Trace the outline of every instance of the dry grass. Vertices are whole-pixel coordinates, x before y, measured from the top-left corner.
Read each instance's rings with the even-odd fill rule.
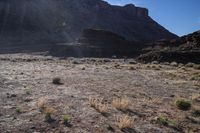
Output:
[[[102,101],[104,101],[102,99],[95,97],[90,97],[89,100],[90,106],[94,108],[99,112],[103,114],[108,112],[108,105],[103,103]]]
[[[155,98],[147,99],[146,98],[142,100],[142,102],[148,105],[149,104],[161,104],[162,102],[162,98],[158,97]]]
[[[193,81],[193,87],[197,88],[196,89],[200,88],[200,82],[198,81]]]
[[[45,120],[50,121],[52,120],[52,114],[53,114],[57,111],[52,107],[46,107],[44,111],[45,115]]]
[[[104,114],[108,112],[108,106],[109,105],[105,104],[100,103],[97,107],[96,109],[101,113]]]
[[[130,104],[130,100],[129,99],[125,97],[125,98],[118,99],[114,99],[112,102],[112,104],[115,108],[119,110],[126,111],[129,109]]]
[[[89,97],[89,103],[91,107],[96,108],[97,107],[100,100],[96,97]]]
[[[196,101],[196,102],[200,101],[200,93],[198,94],[196,94],[192,95],[192,101]]]
[[[52,107],[46,107],[44,111],[46,114],[52,114],[56,112],[56,110]]]
[[[46,108],[48,100],[48,97],[43,97],[39,99],[37,103],[37,106],[42,110],[44,110]]]
[[[133,122],[132,118],[127,115],[119,117],[116,118],[116,124],[119,128],[119,129],[123,130],[121,129],[131,128],[131,127],[133,123]]]

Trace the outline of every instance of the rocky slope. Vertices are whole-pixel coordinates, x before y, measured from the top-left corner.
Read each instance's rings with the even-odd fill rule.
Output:
[[[10,45],[18,43],[30,44],[52,42],[60,42],[73,41],[77,39],[84,28],[89,28],[102,29],[111,31],[125,37],[125,38],[129,40],[140,41],[152,41],[164,38],[176,38],[177,36],[171,33],[157,23],[148,16],[148,10],[144,8],[136,7],[134,5],[130,4],[123,6],[117,6],[111,5],[101,0],[57,0],[59,1],[51,0],[22,0],[18,1],[14,0],[8,0],[4,1],[0,1],[0,45]]]
[[[178,39],[170,40],[162,40],[155,42],[149,45],[154,45],[154,47],[152,48],[147,49],[147,48],[144,50],[150,51],[138,57],[138,60],[145,62],[155,61],[166,62],[164,61],[170,62],[174,61],[182,63],[186,63],[191,62],[196,63],[200,63],[200,31],[198,31],[193,33],[182,37]]]

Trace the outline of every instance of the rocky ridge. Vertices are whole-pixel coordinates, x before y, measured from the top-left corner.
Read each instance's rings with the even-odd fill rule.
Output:
[[[139,59],[137,60],[144,62],[158,61],[161,62],[171,62],[175,61],[181,63],[187,63],[189,62],[198,63],[199,65],[200,61],[200,31],[198,31],[191,34],[187,35],[186,35],[178,39],[168,40],[162,40],[152,43],[151,45],[155,46],[151,48],[151,47],[143,49],[144,51],[148,51],[137,58]]]

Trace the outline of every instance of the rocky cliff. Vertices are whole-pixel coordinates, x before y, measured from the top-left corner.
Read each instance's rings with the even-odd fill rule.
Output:
[[[144,51],[149,50],[151,50],[150,51],[146,53],[139,56],[138,59],[139,61],[146,62],[156,61],[163,62],[171,62],[175,61],[181,63],[187,63],[189,62],[198,63],[199,65],[200,61],[200,31],[198,31],[193,33],[182,37],[178,39],[168,40],[162,40],[155,42],[149,45],[153,46],[155,47],[147,49],[147,47]]]
[[[134,6],[133,4],[129,4],[124,6],[115,6],[101,0],[0,0],[0,44],[5,44],[5,42],[12,42],[16,43],[22,42],[26,43],[45,42],[64,42],[68,41],[70,42],[76,40],[80,35],[83,29],[87,28],[102,29],[114,32],[124,37],[129,40],[140,41],[152,41],[164,38],[176,38],[177,36],[171,33],[157,23],[149,17],[147,9]]]

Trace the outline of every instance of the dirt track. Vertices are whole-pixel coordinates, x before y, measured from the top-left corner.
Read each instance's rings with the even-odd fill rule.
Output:
[[[144,133],[149,132],[156,133],[183,132],[190,129],[197,133],[200,132],[199,123],[194,123],[186,117],[191,115],[191,111],[181,111],[175,107],[174,102],[176,98],[181,97],[191,99],[191,96],[200,92],[199,79],[195,75],[200,73],[200,70],[182,66],[176,66],[157,64],[131,64],[132,60],[114,59],[74,59],[76,58],[61,59],[36,55],[17,54],[11,55],[0,55],[0,132],[48,132],[59,132],[82,133],[133,132]],[[48,96],[48,105],[55,108],[57,110],[53,117],[56,121],[49,123],[44,120],[44,114],[42,114],[36,105],[38,98]],[[90,107],[88,97],[94,97],[103,98],[104,102],[108,103],[109,107],[108,115],[105,116]],[[115,122],[116,116],[123,116],[125,113],[134,119],[134,123],[130,129],[125,131],[120,131]],[[115,109],[111,103],[113,99],[127,97],[132,101],[129,112],[122,112]],[[165,126],[154,122],[155,118],[164,116],[177,122],[175,127]],[[71,117],[70,124],[72,126],[67,126],[62,123],[62,118],[65,113]],[[53,85],[51,80],[55,77],[61,77],[63,85]],[[21,113],[16,113],[16,108],[20,108]],[[194,103],[195,106],[199,106],[199,103]]]

